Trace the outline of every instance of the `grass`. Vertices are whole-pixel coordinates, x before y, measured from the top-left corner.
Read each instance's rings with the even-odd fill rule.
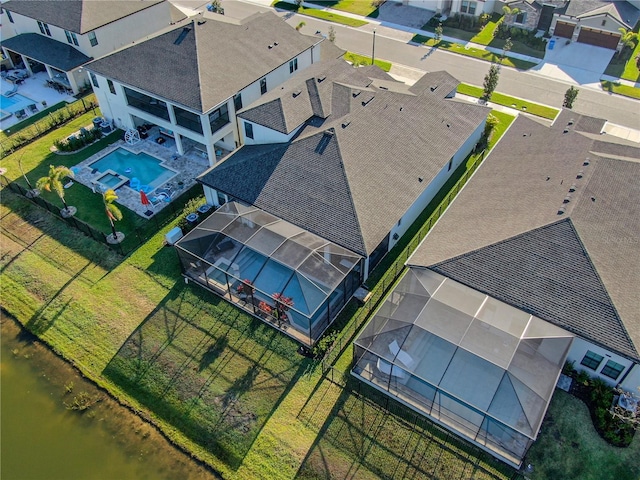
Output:
[[[542,433],[527,455],[526,462],[534,465],[532,480],[560,478],[577,478],[584,480],[602,480],[606,479],[633,480],[640,478],[640,435],[636,434],[631,446],[625,449],[613,447],[600,438],[594,428],[586,405],[580,400],[564,392],[557,389],[555,393],[542,426]]]
[[[495,31],[499,25],[503,21],[504,15],[493,14],[491,19],[483,28],[478,34],[471,38],[471,42],[487,46],[494,40],[494,35]]]
[[[640,88],[633,87],[609,81],[601,81],[601,84],[604,91],[629,97],[631,98],[640,99]]]
[[[443,40],[437,45],[435,39],[422,35],[415,35],[411,41],[417,43],[430,47],[435,47],[444,50],[479,59],[490,62],[498,62],[500,59],[500,55],[495,54],[487,50],[468,47],[462,44],[449,42]],[[504,66],[516,68],[520,70],[528,70],[537,64],[515,58],[505,57],[502,62]]]
[[[272,7],[296,12],[297,13],[348,26],[359,27],[367,24],[368,22],[361,20],[343,16],[330,12],[312,8],[299,7],[290,3],[282,1],[277,1],[272,4]]]
[[[560,111],[554,108],[534,103],[524,100],[495,92],[491,96],[492,103],[509,107],[519,111],[525,111],[531,114],[553,120]],[[483,94],[483,88],[463,83],[456,88],[458,93],[477,98],[481,98]]]
[[[344,60],[351,62],[354,66],[367,65],[371,65],[371,57],[369,57],[351,52],[347,52],[344,56]],[[383,60],[375,59],[373,63],[386,72],[389,72],[392,66],[392,63]]]
[[[295,354],[297,344],[210,293],[182,281],[176,251],[162,246],[163,235],[173,224],[159,230],[153,238],[125,259],[76,231],[19,196],[4,189],[0,209],[3,225],[0,235],[3,247],[0,270],[3,292],[2,308],[80,369],[82,373],[161,428],[168,437],[229,479],[240,480],[260,478],[279,479],[356,478],[369,479],[384,477],[513,479],[513,471],[430,424],[393,400],[387,409],[376,393],[352,379],[342,388],[321,376],[315,363]],[[501,121],[491,142],[492,146],[513,117],[494,111]],[[541,440],[571,443],[571,431],[562,430],[559,439],[541,436]],[[348,372],[351,352],[347,350],[338,363],[343,372]],[[536,460],[536,471],[543,471],[545,459]],[[31,168],[37,168],[38,158],[28,158]],[[614,478],[604,466],[602,479]],[[41,153],[40,140],[30,147]],[[570,420],[574,415],[573,410],[562,410]],[[634,451],[624,458],[629,462],[638,454]]]
[[[343,11],[371,18],[377,18],[379,13],[379,8],[372,6],[372,1],[360,0],[317,0],[309,2],[319,5],[324,8],[329,8]]]
[[[640,40],[633,51],[625,50],[625,55],[620,56],[615,54],[612,58],[604,73],[611,76],[620,78],[634,82],[640,82],[640,70],[637,65],[636,58],[640,53]]]

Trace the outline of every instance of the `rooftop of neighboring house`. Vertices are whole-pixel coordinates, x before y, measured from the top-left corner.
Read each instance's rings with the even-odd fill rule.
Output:
[[[507,0],[505,3],[509,6],[517,8],[518,4],[522,4],[525,3],[531,6],[537,10],[541,10],[543,6],[554,6],[555,12],[559,12],[562,8],[566,7],[570,0]]]
[[[47,36],[34,33],[25,33],[20,35],[12,37],[2,42],[2,46],[10,50],[26,56],[30,58],[47,64],[63,71],[69,71],[90,61],[92,58],[85,55],[70,45],[53,39]]]
[[[518,118],[409,260],[408,264],[428,268],[559,326],[635,361],[639,360],[640,334],[640,224],[640,148],[609,142],[605,137],[595,138],[594,131],[601,131],[604,121],[583,116],[564,110],[551,129],[523,116]]]
[[[43,0],[10,0],[2,4],[3,8],[15,13],[80,34],[86,33],[155,5],[167,1],[165,0]]]
[[[446,98],[459,83],[445,71],[427,74],[411,87],[393,80],[377,68],[356,69],[340,59],[326,64],[316,64],[303,71],[240,113],[240,117],[281,132],[289,133],[302,126],[290,143],[245,146],[199,178],[202,183],[269,212],[364,256],[371,253],[448,162],[486,119],[490,109]]]
[[[253,14],[240,23],[234,23],[217,14],[214,18],[201,17],[168,32],[109,55],[87,65],[90,70],[124,84],[201,112],[207,112],[249,85],[323,40],[317,37],[302,35],[272,12]]]
[[[578,18],[584,18],[596,15],[604,14],[608,14],[619,21],[625,24],[630,28],[634,27],[640,18],[640,10],[629,2],[622,0],[615,1],[601,0],[572,0],[569,4],[566,11],[566,15]]]

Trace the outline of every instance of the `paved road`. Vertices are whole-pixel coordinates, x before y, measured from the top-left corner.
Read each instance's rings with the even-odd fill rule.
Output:
[[[430,50],[425,47],[408,44],[413,34],[396,30],[379,25],[376,29],[375,56],[379,58],[425,71],[446,70],[462,82],[481,85],[490,65],[486,62],[442,51],[436,51],[427,57],[424,55]],[[509,68],[502,68],[497,91],[551,106],[560,107],[569,84],[533,73],[522,72]],[[640,102],[589,88],[581,88],[574,108],[577,112],[606,119],[613,123],[640,130]],[[343,49],[371,56],[373,44],[373,25],[368,25],[357,29],[333,24],[336,32],[336,44]],[[291,13],[281,12],[289,24],[295,26],[304,21],[303,33],[312,34],[318,30],[326,34],[331,23]],[[263,11],[268,9],[254,3],[231,0],[223,0],[226,15],[235,18],[243,18],[257,11]],[[206,4],[199,0],[173,0],[173,3],[191,7],[201,6]]]

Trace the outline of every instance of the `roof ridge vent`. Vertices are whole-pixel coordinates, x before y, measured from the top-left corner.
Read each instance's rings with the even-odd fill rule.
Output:
[[[389,90],[388,87],[384,86],[385,85],[380,85],[379,88],[383,90]]]

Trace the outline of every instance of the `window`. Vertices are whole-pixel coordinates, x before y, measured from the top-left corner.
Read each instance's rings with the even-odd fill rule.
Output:
[[[515,23],[522,24],[523,24],[526,22],[527,12],[521,12],[517,14],[515,19]]]
[[[11,12],[7,10],[5,10],[7,14],[8,19],[10,23],[14,23],[14,21],[12,17]]]
[[[462,0],[460,11],[462,13],[475,14],[477,6],[477,2],[473,1]]]
[[[99,87],[96,75],[92,72],[89,72],[89,74],[92,84],[95,88],[99,88]]]
[[[234,103],[234,107],[236,112],[242,109],[243,108],[242,97],[240,93],[236,95],[235,95],[233,99]]]
[[[177,124],[195,132],[202,134],[203,132],[202,124],[199,115],[176,106],[174,106],[174,112]]]
[[[114,85],[112,81],[113,80],[107,79],[108,86],[110,91],[113,95],[116,95],[116,93]]]
[[[593,370],[597,370],[597,369],[604,357],[598,354],[591,351],[587,351],[586,355],[584,357],[581,362],[581,364]]]
[[[131,106],[155,116],[166,120],[170,120],[167,104],[163,101],[140,92],[131,89],[127,87],[123,87],[125,95],[127,99],[127,103]]]
[[[297,58],[296,58],[289,62],[290,73],[292,73],[298,69],[298,65]]]
[[[228,109],[228,105],[225,103],[224,105],[209,114],[209,121],[212,134],[218,130],[230,122],[229,118]]]
[[[601,23],[601,26],[605,26],[606,24],[606,19],[603,19]]]
[[[267,91],[267,83],[266,78],[264,78],[260,80],[260,86],[261,94],[265,94]]]
[[[625,367],[624,366],[613,361],[610,359],[600,373],[615,380],[620,376]]]
[[[78,42],[76,34],[72,32],[65,30],[65,32],[68,43],[78,46]]]
[[[245,131],[245,137],[247,138],[254,139],[253,129],[253,125],[251,123],[245,122],[244,121]]]
[[[91,31],[93,32],[89,32],[88,36],[91,46],[93,47],[97,45],[98,45],[98,41],[95,32]]]
[[[47,24],[40,21],[37,22],[41,33],[44,35],[51,36],[51,33],[48,24]]]

